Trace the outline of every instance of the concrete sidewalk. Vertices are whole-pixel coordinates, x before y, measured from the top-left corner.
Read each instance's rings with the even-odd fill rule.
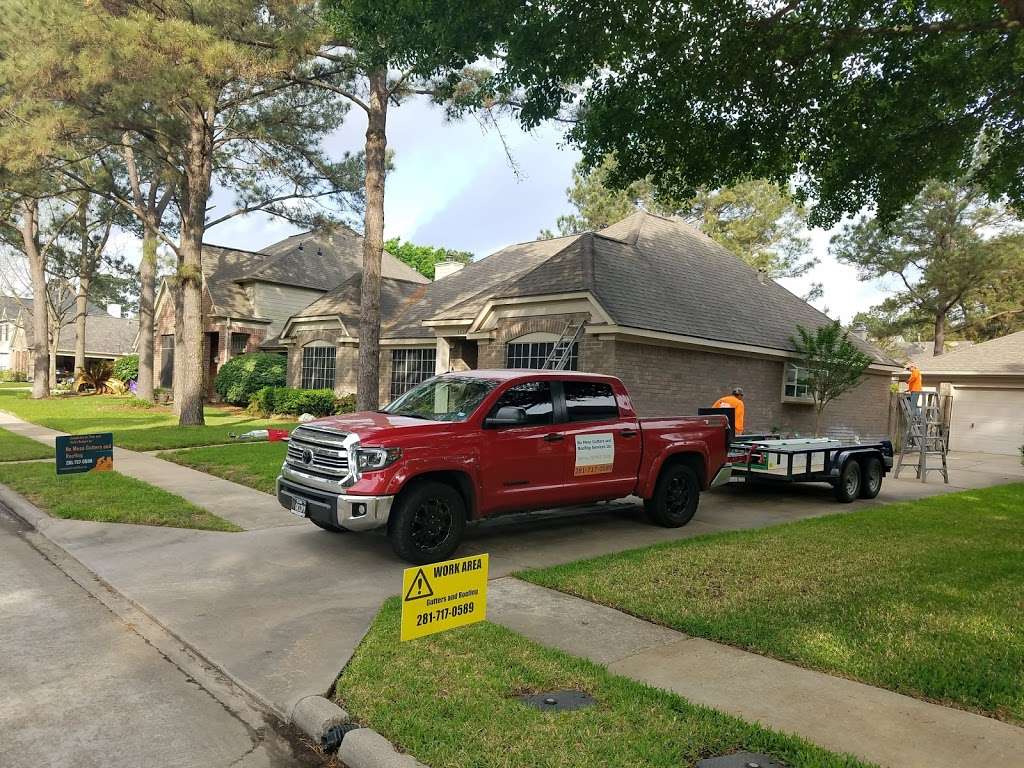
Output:
[[[148,454],[115,447],[115,471],[150,484],[182,497],[196,505],[247,530],[256,530],[287,526],[305,526],[307,522],[287,513],[273,496]],[[57,437],[64,433],[21,420],[0,410],[0,427],[9,431],[51,446]]]
[[[1024,729],[976,714],[937,705],[684,634],[590,602],[512,578],[501,578],[489,584],[488,618],[540,643],[606,665],[611,672],[678,693],[684,698],[781,731],[796,734],[823,747],[895,768],[962,768],[966,766],[1020,765],[1024,749]]]

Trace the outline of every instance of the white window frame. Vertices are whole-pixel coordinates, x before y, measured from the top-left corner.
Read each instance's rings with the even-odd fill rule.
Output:
[[[781,400],[786,403],[799,404],[814,404],[813,396],[807,391],[805,395],[796,394],[801,387],[807,388],[806,382],[801,384],[800,380],[801,372],[805,372],[808,370],[806,366],[791,362],[785,362],[782,380]],[[794,395],[787,392],[787,387],[793,387]]]
[[[335,389],[337,369],[337,347],[325,342],[315,341],[303,346],[300,364],[300,389]],[[321,381],[330,383],[325,386],[313,386]],[[307,362],[307,350],[313,353]]]

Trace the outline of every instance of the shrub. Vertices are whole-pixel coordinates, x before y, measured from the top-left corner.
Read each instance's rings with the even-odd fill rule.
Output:
[[[118,359],[114,362],[113,369],[113,377],[126,384],[130,381],[138,379],[139,373],[139,360],[137,355],[130,355]]]
[[[286,380],[286,357],[273,353],[256,352],[241,355],[226,362],[217,373],[214,384],[215,390],[225,402],[237,405],[247,405],[254,394],[265,387],[283,387]]]
[[[27,374],[23,372],[11,369],[0,370],[0,382],[27,382],[28,378]]]
[[[356,411],[356,394],[347,394],[337,398],[334,413],[337,414],[342,414],[351,413]]]
[[[354,406],[354,397],[346,396],[340,400],[335,398],[333,391],[328,389],[312,390],[296,389],[285,387],[265,387],[252,395],[249,405],[249,411],[254,414],[263,416],[278,415],[289,415],[296,416],[307,413],[320,417],[338,413],[350,412],[353,408],[349,407],[349,399]]]

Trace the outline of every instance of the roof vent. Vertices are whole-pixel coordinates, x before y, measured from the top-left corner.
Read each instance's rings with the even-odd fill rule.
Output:
[[[450,260],[438,261],[435,265],[435,273],[434,277],[435,281],[440,280],[461,270],[466,265],[462,262]]]
[[[317,254],[318,256],[322,256],[323,254],[322,249],[319,245],[317,249]]]
[[[767,270],[763,268],[758,268],[758,279],[759,283],[763,285],[767,284],[768,280]]]
[[[868,329],[865,323],[861,322],[856,322],[851,328],[851,333],[856,337],[867,342],[868,336]]]
[[[297,245],[297,250],[302,251],[303,251],[304,248],[303,243],[299,243],[298,247]]]

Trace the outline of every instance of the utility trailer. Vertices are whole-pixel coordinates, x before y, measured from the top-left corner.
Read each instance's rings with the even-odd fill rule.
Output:
[[[893,445],[887,440],[871,443],[864,443],[822,438],[777,439],[773,437],[740,435],[731,442],[728,457],[734,480],[786,483],[824,482],[832,485],[836,499],[846,504],[858,498],[867,499],[876,497],[880,491],[883,478],[893,467]]]

